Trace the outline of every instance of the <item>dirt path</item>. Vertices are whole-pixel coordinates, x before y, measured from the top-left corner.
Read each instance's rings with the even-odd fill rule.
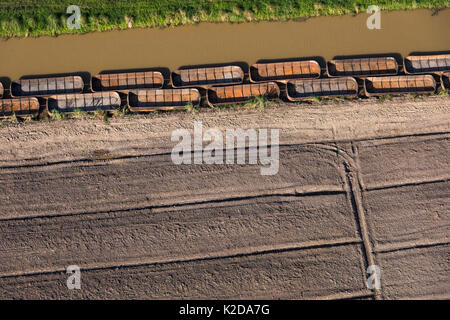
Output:
[[[285,104],[263,110],[160,114],[113,120],[107,124],[99,120],[80,120],[2,124],[0,135],[0,298],[11,298],[367,298],[449,297],[450,245],[450,215],[449,196],[450,98],[436,96],[422,99],[399,98],[383,103],[373,100],[349,101],[324,105]],[[204,128],[280,128],[280,166],[278,175],[261,177],[258,165],[174,165],[170,159],[172,130],[179,128],[193,129],[193,120],[202,120]],[[382,273],[382,288],[375,293],[365,287],[366,267],[371,264],[379,265]],[[73,263],[82,267],[82,290],[67,290],[65,268]]]

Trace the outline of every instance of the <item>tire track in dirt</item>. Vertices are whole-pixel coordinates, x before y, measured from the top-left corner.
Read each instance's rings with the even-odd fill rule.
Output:
[[[379,253],[385,253],[397,251],[406,250],[417,248],[426,248],[438,246],[445,246],[450,244],[450,241],[448,237],[447,238],[439,239],[436,241],[431,241],[427,239],[419,241],[411,242],[404,242],[397,244],[381,245],[376,248],[376,252]]]
[[[376,264],[367,224],[366,217],[363,195],[364,183],[361,174],[361,170],[357,145],[351,141],[347,147],[338,147],[338,153],[344,160],[345,158],[344,164],[346,171],[346,177],[350,188],[349,193],[352,200],[353,209],[355,213],[355,218],[357,222],[364,250],[364,257],[366,261],[366,267],[371,266]],[[381,291],[380,289],[374,288],[373,293],[376,300],[380,299]]]
[[[446,182],[450,181],[450,176],[444,176],[442,177],[434,177],[431,179],[416,180],[410,179],[405,181],[401,181],[394,183],[386,183],[378,185],[372,185],[369,187],[365,187],[364,190],[367,191],[371,191],[400,188],[411,186],[417,186],[431,184]]]

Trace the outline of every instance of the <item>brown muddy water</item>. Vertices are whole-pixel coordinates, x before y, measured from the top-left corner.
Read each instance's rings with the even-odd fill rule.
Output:
[[[398,53],[405,56],[412,52],[441,51],[450,50],[450,8],[437,13],[427,10],[381,12],[381,30],[369,30],[366,26],[366,19],[370,16],[365,13],[353,16],[319,17],[302,21],[229,24],[223,23],[207,23],[162,29],[135,29],[78,35],[0,40],[0,77],[4,76],[15,79],[25,75],[62,73],[84,71],[94,74],[107,70],[131,69],[157,67],[167,67],[173,70],[181,66],[242,61],[252,64],[261,59],[270,59],[320,56],[327,60],[339,55],[375,54],[380,53]]]

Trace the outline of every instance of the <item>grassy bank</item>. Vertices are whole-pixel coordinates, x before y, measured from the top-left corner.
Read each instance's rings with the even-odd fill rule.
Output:
[[[433,9],[446,8],[450,7],[450,0],[297,0],[139,0],[133,1],[117,0],[0,0],[0,37],[15,37],[64,34],[65,33],[80,33],[120,29],[125,29],[131,26],[136,27],[163,27],[204,22],[230,22],[263,21],[273,20],[280,21],[324,15],[333,15],[354,14],[365,11],[369,5],[377,5],[383,10],[391,10],[425,8]],[[67,7],[73,4],[79,6],[81,10],[81,29],[68,29],[65,22],[69,16],[66,12]]]

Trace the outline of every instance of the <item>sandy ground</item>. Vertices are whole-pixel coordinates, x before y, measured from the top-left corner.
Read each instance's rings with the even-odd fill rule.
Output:
[[[260,110],[224,110],[190,113],[166,113],[112,120],[108,123],[90,119],[48,122],[1,123],[0,131],[0,298],[150,298],[287,298],[291,299],[330,298],[450,298],[450,159],[450,100],[447,95],[415,99],[404,97],[382,102],[373,99],[317,104],[283,104]],[[258,165],[174,165],[171,160],[171,131],[180,128],[193,129],[193,120],[203,120],[203,128],[280,128],[280,167],[277,176],[261,176]],[[381,269],[381,289],[374,292],[365,288],[366,267],[375,264]],[[67,265],[79,265],[82,270],[82,290],[67,290]]]

